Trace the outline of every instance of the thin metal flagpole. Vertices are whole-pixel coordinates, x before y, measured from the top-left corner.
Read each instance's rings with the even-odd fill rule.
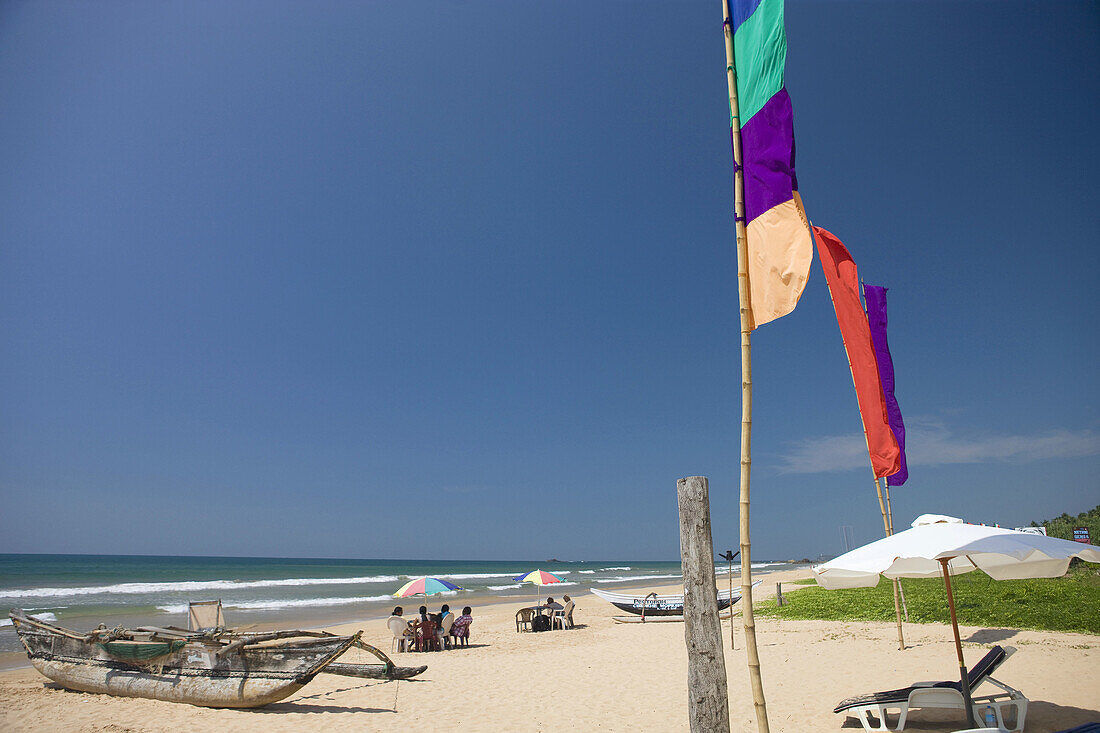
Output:
[[[724,28],[732,146],[735,169],[735,220],[741,348],[742,404],[739,519],[743,618],[748,666],[759,733],[770,733],[766,703],[763,691],[760,663],[755,630],[752,595],[750,524],[750,489],[752,402],[751,358],[751,333],[753,326],[748,275],[748,256],[744,194],[743,166],[732,24],[729,0],[723,0]]]

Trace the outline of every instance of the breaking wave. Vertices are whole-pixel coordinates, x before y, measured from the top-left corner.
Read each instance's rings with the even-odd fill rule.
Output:
[[[610,578],[596,579],[597,583],[628,582],[632,581],[656,579],[664,579],[681,578],[681,574],[668,574],[666,575],[652,575],[630,576],[619,576]]]
[[[494,578],[513,577],[517,573],[479,573],[457,574],[447,574],[437,574],[429,577],[446,578],[444,579],[461,580],[484,579]],[[400,579],[407,580],[420,576],[406,576],[402,575]]]
[[[41,620],[51,622],[57,621],[56,615],[49,612],[45,612],[41,613],[33,613],[29,614]],[[14,625],[12,620],[9,618],[0,619],[0,627],[10,627]]]
[[[307,599],[273,600],[243,601],[223,601],[223,607],[228,609],[247,610],[269,610],[296,607],[333,606],[393,600],[393,595],[380,595],[379,596],[357,597],[338,597]],[[157,605],[158,610],[168,613],[186,613],[188,609],[187,604],[171,604],[169,605]]]
[[[361,584],[395,582],[399,580],[398,576],[384,575],[341,578],[306,578],[245,581],[232,580],[127,583],[99,586],[69,587],[52,587],[12,590],[0,590],[0,598],[59,597],[105,594],[127,594],[189,592],[215,590],[228,591],[255,588],[296,586]]]

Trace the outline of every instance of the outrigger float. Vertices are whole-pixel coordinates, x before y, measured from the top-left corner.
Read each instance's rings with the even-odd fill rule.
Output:
[[[162,700],[216,708],[254,708],[277,702],[297,692],[320,673],[386,680],[409,679],[425,671],[427,666],[397,667],[384,652],[360,640],[362,632],[343,637],[326,632],[293,630],[246,634],[223,628],[193,631],[172,627],[98,629],[85,633],[59,627],[15,609],[9,615],[33,666],[47,678],[70,690]],[[381,664],[348,664],[335,661],[353,646],[377,656]]]

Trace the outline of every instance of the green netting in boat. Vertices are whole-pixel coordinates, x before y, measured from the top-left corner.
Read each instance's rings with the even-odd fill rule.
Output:
[[[166,655],[179,649],[185,645],[184,639],[167,642],[137,642],[121,641],[98,643],[96,644],[102,648],[111,656],[121,660],[130,661],[145,661]]]

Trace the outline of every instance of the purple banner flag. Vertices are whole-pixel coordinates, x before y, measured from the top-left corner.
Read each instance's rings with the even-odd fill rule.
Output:
[[[899,406],[894,393],[895,385],[894,369],[887,339],[887,303],[885,287],[865,285],[864,290],[868,320],[877,360],[882,387],[885,398],[889,424],[900,449],[900,470],[886,478],[888,486],[902,486],[908,477],[905,447],[905,429]]]

